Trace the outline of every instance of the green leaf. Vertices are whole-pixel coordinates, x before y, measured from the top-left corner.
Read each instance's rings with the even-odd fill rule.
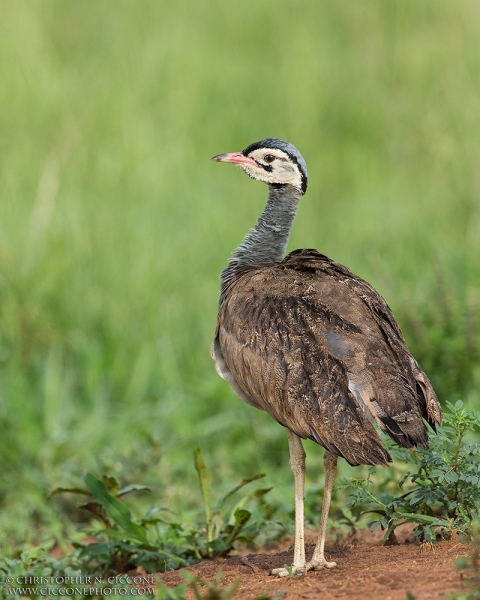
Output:
[[[213,549],[218,552],[221,552],[229,550],[229,547],[225,541],[217,538],[209,543],[209,547]]]
[[[104,484],[109,494],[116,497],[120,488],[120,485],[118,481],[115,477],[106,475],[102,475],[101,480]]]
[[[453,436],[455,436],[457,432],[456,431],[454,428],[447,426],[442,426],[441,428],[441,432],[450,434]]]
[[[145,491],[150,492],[152,491],[150,487],[142,485],[136,484],[130,484],[122,488],[118,491],[117,497],[120,497],[134,491]]]
[[[89,556],[99,556],[107,553],[111,554],[115,547],[115,542],[102,542],[100,543],[94,543],[83,547],[80,553],[80,557]]]
[[[157,576],[156,588],[157,586],[157,592],[155,596],[155,600],[182,600],[186,597],[187,585],[186,583],[182,583],[178,585],[174,588],[170,588],[163,584],[160,578]]]
[[[434,525],[434,526],[449,527],[451,526],[451,521],[438,519],[438,518],[423,514],[411,513],[399,513],[398,516],[400,518],[404,518],[411,522]]]
[[[91,494],[102,506],[111,519],[133,538],[143,543],[147,543],[147,538],[145,530],[140,526],[132,521],[130,511],[126,505],[116,498],[109,494],[104,482],[89,472],[85,475],[84,480],[86,486]]]
[[[222,508],[226,501],[238,491],[245,486],[252,482],[261,478],[265,477],[265,474],[258,474],[242,480],[241,483],[234,488],[226,494],[220,503],[219,508]]]
[[[233,524],[235,518],[236,510],[243,508],[247,504],[253,499],[256,498],[260,500],[262,499],[264,495],[268,493],[273,488],[260,488],[251,491],[247,495],[240,499],[238,503],[234,507],[230,518],[229,523]]]
[[[209,474],[203,456],[199,447],[197,447],[194,452],[194,463],[198,474],[201,493],[203,498],[205,515],[207,526],[207,541],[210,542],[213,538],[211,508],[211,483]]]
[[[454,562],[454,567],[457,569],[465,569],[469,567],[469,562],[468,557],[464,556],[462,557],[458,557]]]
[[[238,509],[235,513],[235,523],[234,528],[232,532],[229,537],[225,540],[227,545],[231,546],[241,531],[245,524],[250,520],[251,514],[248,510],[242,509]]]
[[[458,475],[453,471],[450,472],[445,474],[445,478],[449,483],[453,483],[458,481]]]
[[[102,534],[108,536],[117,540],[134,544],[136,546],[140,546],[149,550],[156,551],[158,547],[151,545],[147,542],[142,542],[139,540],[137,535],[129,533],[129,532],[124,530],[120,531],[115,529],[106,528],[95,532],[98,536]]]
[[[61,493],[73,493],[82,494],[87,496],[91,495],[89,491],[85,489],[76,487],[68,488],[60,487],[56,487],[47,497],[49,498]]]

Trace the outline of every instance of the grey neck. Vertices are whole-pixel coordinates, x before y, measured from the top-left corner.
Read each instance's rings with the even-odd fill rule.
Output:
[[[269,198],[266,206],[253,229],[249,232],[235,252],[228,265],[221,273],[222,290],[233,278],[241,272],[248,269],[277,265],[281,262],[284,256],[290,232],[302,193],[292,186],[287,185],[282,187],[276,187],[270,186]]]

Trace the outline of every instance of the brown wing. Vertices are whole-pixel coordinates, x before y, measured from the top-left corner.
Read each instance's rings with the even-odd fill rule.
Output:
[[[399,329],[387,305],[372,287],[340,265],[312,250],[303,250],[292,253],[277,267],[249,270],[237,277],[223,290],[213,351],[219,373],[230,382],[238,395],[251,404],[266,411],[280,423],[301,437],[312,439],[353,464],[384,464],[389,458],[368,418],[371,414],[386,431],[403,446],[426,445],[427,437],[422,415],[433,423],[439,422],[438,403],[428,380],[409,353]]]
[[[320,284],[319,294],[325,294],[327,289],[331,289],[331,298],[338,313],[359,326],[364,336],[351,338],[352,346],[349,352],[340,344],[353,385],[364,402],[374,402],[373,412],[382,427],[400,444],[408,447],[416,444],[424,445],[428,443],[425,432],[423,444],[421,440],[422,435],[413,414],[419,409],[422,416],[433,428],[441,424],[441,408],[429,379],[421,369],[407,347],[401,331],[387,303],[370,284],[353,274],[349,269],[314,250],[296,250],[286,257],[282,264],[284,268],[299,272],[314,274]],[[402,433],[394,431],[397,429],[390,419],[401,425]],[[402,443],[401,434],[412,438]],[[325,297],[318,300],[324,301]]]

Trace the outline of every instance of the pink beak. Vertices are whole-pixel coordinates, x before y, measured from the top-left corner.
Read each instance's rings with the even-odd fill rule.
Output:
[[[256,162],[251,158],[243,155],[240,151],[235,153],[231,153],[221,154],[212,157],[211,161],[222,162],[227,162],[232,163],[238,165],[246,164],[250,164],[254,166],[258,166]]]

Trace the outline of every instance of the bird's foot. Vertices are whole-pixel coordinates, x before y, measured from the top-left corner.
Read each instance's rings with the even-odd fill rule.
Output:
[[[319,559],[312,559],[306,566],[307,570],[320,570],[324,568],[330,569],[336,567],[336,562],[331,561],[331,562],[328,561],[323,557]]]
[[[330,569],[336,567],[336,562],[328,562],[324,557],[319,559],[313,559],[303,567],[295,566],[272,569],[271,574],[280,577],[287,577],[297,575],[302,575],[311,570],[320,570],[324,568]]]
[[[270,574],[280,577],[285,577],[303,575],[305,574],[307,569],[306,566],[301,567],[291,566],[284,566],[286,567],[273,569]]]

